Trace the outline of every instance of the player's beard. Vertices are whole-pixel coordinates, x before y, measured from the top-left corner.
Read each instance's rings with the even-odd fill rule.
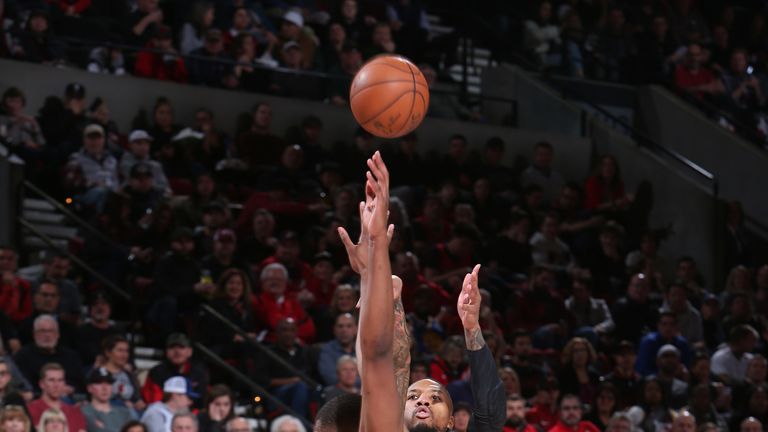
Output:
[[[514,428],[514,429],[518,429],[523,423],[523,419],[515,416],[515,417],[508,418],[504,425]]]
[[[421,423],[413,426],[409,428],[408,429],[409,432],[441,432],[436,426],[432,426]]]

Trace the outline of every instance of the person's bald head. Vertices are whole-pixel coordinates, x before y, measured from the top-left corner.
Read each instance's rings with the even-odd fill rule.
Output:
[[[760,432],[763,430],[761,422],[754,417],[748,417],[741,422],[740,427],[740,432]]]
[[[411,432],[445,432],[453,427],[454,421],[453,414],[453,404],[450,395],[442,384],[431,379],[423,379],[412,384],[408,389],[404,417],[406,428]]]

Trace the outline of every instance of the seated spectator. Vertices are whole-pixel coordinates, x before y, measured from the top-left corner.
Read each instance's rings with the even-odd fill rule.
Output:
[[[185,22],[181,29],[180,41],[181,53],[187,55],[204,46],[204,36],[208,30],[212,27],[215,16],[215,12],[214,3],[202,1],[197,1],[192,5],[190,13],[190,21]]]
[[[672,273],[671,264],[665,257],[659,254],[658,250],[662,239],[660,233],[652,232],[645,232],[640,239],[640,245],[638,249],[629,253],[626,258],[625,265],[631,271],[640,271],[643,265],[651,267],[654,271],[666,279],[670,277]]]
[[[232,145],[230,136],[217,126],[215,116],[213,112],[206,108],[198,108],[195,113],[194,131],[204,134],[200,144],[189,151],[189,157],[203,165],[206,170],[214,170],[219,162],[227,157]]]
[[[334,384],[328,385],[323,389],[322,396],[323,404],[338,396],[345,394],[358,394],[360,391],[358,384],[359,379],[357,362],[355,358],[349,355],[343,355],[336,360],[335,373],[338,379]]]
[[[539,266],[543,266],[552,270],[562,272],[571,270],[574,264],[570,249],[559,237],[559,217],[554,213],[548,213],[542,220],[538,231],[530,238],[531,256],[533,263]]]
[[[624,193],[624,185],[619,168],[618,163],[613,156],[607,155],[602,157],[598,171],[586,179],[585,186],[585,202],[584,206],[588,209],[602,212],[610,215],[626,210],[634,198]]]
[[[91,50],[88,63],[86,70],[92,73],[100,73],[121,76],[126,74],[125,64],[126,63],[123,51],[120,47],[112,45],[108,47],[96,47]]]
[[[150,404],[141,417],[141,422],[146,425],[148,432],[178,432],[171,426],[180,416],[189,413],[193,403],[193,399],[198,399],[200,395],[194,392],[189,379],[182,376],[172,376],[164,381],[162,389],[162,400]]]
[[[150,225],[152,210],[158,206],[162,199],[164,191],[154,186],[153,170],[152,166],[144,162],[135,163],[131,168],[125,185],[122,189],[122,193],[128,197],[130,205],[130,219],[132,223],[137,224]]]
[[[195,394],[205,397],[209,379],[205,365],[192,358],[193,352],[191,342],[187,336],[181,333],[175,333],[168,336],[166,341],[165,358],[161,363],[153,367],[149,372],[140,393],[144,401],[149,404],[168,399],[168,393]],[[175,402],[184,402],[176,397]],[[182,382],[185,388],[180,392]],[[154,411],[163,410],[158,406]],[[173,391],[166,391],[169,386]],[[164,383],[162,387],[159,383]]]
[[[731,430],[737,430],[740,422],[749,417],[753,417],[765,423],[768,418],[768,409],[766,406],[765,402],[768,397],[768,388],[764,385],[761,385],[750,388],[746,396],[746,403],[740,407],[736,407],[731,417]]]
[[[611,311],[616,326],[615,337],[620,340],[638,341],[640,337],[654,327],[658,320],[658,313],[657,306],[650,297],[649,277],[642,273],[636,273],[630,279],[626,292],[626,296],[619,298],[614,304]]]
[[[539,186],[542,190],[546,202],[553,203],[557,199],[565,185],[565,181],[561,173],[553,167],[554,149],[552,145],[546,141],[540,141],[534,147],[533,160],[531,165],[522,172],[520,176],[520,183],[521,187],[526,187],[532,184]]]
[[[82,298],[78,284],[73,280],[68,277],[71,267],[71,261],[69,255],[58,252],[51,252],[44,257],[43,262],[43,275],[37,280],[33,289],[33,294],[42,283],[43,280],[49,280],[57,283],[60,297],[57,313],[62,320],[73,323],[77,323],[79,321],[82,308]]]
[[[639,404],[636,406],[643,411],[644,417],[640,425],[645,430],[654,430],[658,426],[663,427],[668,426],[672,419],[668,403],[666,402],[663,388],[659,379],[654,377],[648,377],[644,379],[639,396]]]
[[[357,333],[357,325],[355,317],[349,313],[345,313],[337,316],[333,327],[334,339],[324,343],[321,346],[318,360],[317,369],[324,382],[328,386],[332,386],[336,384],[338,380],[337,372],[339,365],[339,359],[345,356],[355,356],[355,344]]]
[[[681,89],[691,93],[695,96],[700,99],[710,96],[716,96],[724,91],[722,82],[716,78],[713,72],[703,64],[704,58],[703,48],[697,43],[688,44],[685,60],[683,63],[677,65],[674,74],[675,85]]]
[[[731,406],[736,407],[741,407],[746,405],[748,401],[747,396],[751,389],[760,386],[765,386],[768,375],[768,360],[763,356],[755,353],[752,357],[747,367],[744,381],[740,382],[736,382],[731,385],[732,389],[732,401]]]
[[[613,417],[617,410],[617,401],[619,396],[616,388],[610,383],[602,383],[597,390],[594,406],[589,414],[585,419],[597,426],[599,430],[606,431]]]
[[[265,266],[260,273],[261,293],[254,300],[254,315],[260,322],[262,328],[266,330],[268,339],[274,339],[272,332],[276,331],[278,322],[286,318],[294,319],[294,324],[297,328],[297,335],[302,342],[309,343],[314,339],[316,331],[313,320],[308,316],[299,303],[287,290],[288,282],[288,271],[281,263],[273,263]]]
[[[538,384],[536,393],[531,403],[531,407],[526,414],[525,418],[527,422],[537,428],[537,430],[549,430],[557,424],[558,420],[559,389],[555,378],[547,378]]]
[[[316,62],[318,70],[327,71],[333,68],[338,68],[340,52],[348,36],[344,27],[339,21],[333,21],[328,24],[326,37],[322,46],[320,55],[316,57]]]
[[[203,258],[201,262],[201,266],[203,273],[207,273],[211,277],[213,281],[219,281],[224,272],[229,269],[237,269],[244,272],[248,267],[247,264],[236,255],[237,245],[237,238],[233,230],[226,228],[219,228],[213,236],[213,250],[211,254]]]
[[[306,429],[298,418],[290,415],[282,415],[274,419],[270,427],[269,432],[307,432]]]
[[[317,340],[323,342],[331,340],[334,336],[333,331],[338,316],[346,314],[356,314],[355,310],[359,297],[359,290],[348,284],[342,284],[337,287],[334,292],[330,302],[329,308],[317,315],[314,320],[317,331]]]
[[[270,41],[269,47],[259,56],[257,52],[257,44],[256,39],[253,35],[246,33],[241,33],[234,38],[231,48],[231,55],[237,62],[232,71],[233,74],[239,83],[241,88],[254,92],[259,92],[263,93],[267,91],[270,73],[269,68],[274,68],[280,64],[273,58],[271,53],[276,42],[276,38]]]
[[[462,273],[475,262],[474,256],[475,251],[481,240],[481,235],[478,229],[473,225],[461,224],[455,224],[451,231],[451,237],[445,242],[436,244],[429,249],[425,254],[424,265],[424,273],[428,280],[436,278],[440,276],[445,277],[452,277],[458,273]]]
[[[224,50],[224,44],[223,35],[219,29],[208,29],[205,33],[204,42],[203,46],[192,51],[191,50],[190,55],[195,56],[187,61],[189,72],[190,82],[194,84],[200,84],[213,87],[226,87],[233,88],[237,86],[237,83],[232,72],[232,67],[229,56]]]
[[[560,63],[559,46],[561,42],[560,37],[560,28],[552,21],[552,4],[548,1],[543,1],[539,3],[534,16],[524,21],[524,38],[523,45],[528,55],[540,66],[547,67],[558,66]]]
[[[287,97],[296,97],[306,99],[321,99],[324,95],[320,81],[314,76],[302,74],[301,71],[305,70],[302,51],[297,42],[289,41],[282,45],[282,55],[281,70],[276,70],[271,72],[270,77],[269,91],[274,94]]]
[[[31,316],[17,325],[21,341],[25,344],[33,340],[33,323],[37,317],[45,314],[47,315],[56,316],[59,309],[59,305],[61,296],[57,285],[54,281],[44,280],[37,289],[33,297],[33,310]],[[76,326],[70,321],[65,321],[57,316],[57,320],[61,334],[61,342],[68,347],[75,347]]]
[[[121,142],[120,133],[116,122],[112,119],[109,107],[105,99],[97,96],[91,103],[88,108],[87,117],[90,121],[101,126],[104,130],[106,135],[106,148],[112,153],[119,156],[124,150]]]
[[[4,430],[18,432],[28,432],[33,431],[30,420],[23,406],[23,403],[17,404],[4,404],[4,408],[0,413],[0,427]]]
[[[734,111],[744,120],[749,120],[750,113],[760,109],[765,105],[766,98],[759,77],[751,73],[752,68],[749,64],[749,55],[747,51],[743,49],[738,49],[731,52],[730,67],[722,76],[723,83],[728,100],[730,108]]]
[[[259,263],[268,257],[274,254],[277,244],[277,240],[274,236],[275,224],[275,216],[267,210],[263,209],[258,209],[253,213],[252,220],[250,227],[252,229],[243,239],[239,244],[239,249],[244,259],[251,263]]]
[[[614,366],[611,372],[601,378],[601,382],[610,383],[617,391],[618,397],[617,404],[617,409],[623,410],[637,404],[639,401],[641,382],[641,376],[637,374],[634,368],[636,360],[636,355],[634,349],[634,345],[630,342],[625,340],[620,342],[612,354]]]
[[[697,422],[702,423],[711,423],[715,424],[718,431],[728,429],[726,421],[717,411],[711,398],[711,394],[709,386],[705,384],[698,384],[691,391],[688,405],[683,409],[689,412],[695,417]]]
[[[77,327],[77,338],[76,345],[84,365],[92,365],[99,355],[103,354],[103,343],[106,338],[113,335],[118,335],[122,333],[123,329],[111,319],[112,311],[112,304],[110,299],[102,292],[96,292],[92,297],[88,305],[88,315],[84,321]]]
[[[575,334],[585,337],[591,343],[594,345],[598,342],[599,337],[612,332],[614,328],[614,322],[607,304],[604,300],[595,298],[591,296],[589,281],[584,279],[574,279],[572,286],[572,296],[565,300],[565,308],[570,312],[574,319]]]
[[[130,361],[130,345],[127,339],[123,335],[114,334],[106,337],[102,342],[103,351],[102,352],[103,359],[100,363],[99,369],[105,371],[110,374],[114,382],[110,399],[113,405],[125,406],[139,412],[146,408],[146,403],[141,399],[140,388],[137,378]]]
[[[292,293],[298,293],[312,277],[312,269],[306,262],[301,259],[301,244],[295,231],[285,231],[280,236],[277,243],[275,254],[265,259],[261,264],[262,268],[271,264],[276,263],[280,264],[287,270],[290,279],[288,289]]]
[[[235,419],[235,415],[234,410],[235,406],[234,396],[231,390],[225,384],[217,384],[212,387],[208,393],[205,405],[205,411],[199,413],[197,418],[200,432],[232,432],[229,428],[229,422]]]
[[[74,432],[85,432],[87,428],[86,421],[81,412],[77,407],[63,402],[62,398],[68,394],[67,383],[65,380],[65,367],[57,363],[46,363],[39,370],[39,384],[41,392],[40,398],[34,400],[28,403],[27,407],[32,423],[40,425],[40,430],[47,430],[44,428],[46,413],[53,409],[62,414],[68,430]],[[70,369],[70,373],[77,372]]]
[[[565,393],[578,395],[583,402],[590,405],[594,404],[597,393],[599,381],[599,375],[593,367],[597,360],[597,355],[592,345],[585,339],[578,337],[574,337],[565,346],[562,351],[561,358],[561,367],[558,379],[561,391]]]
[[[54,64],[66,61],[66,47],[60,40],[55,38],[51,29],[50,22],[50,17],[48,13],[42,10],[35,10],[29,15],[24,33],[20,37],[19,43],[21,50],[19,54],[22,59],[37,63]]]
[[[271,166],[278,164],[284,148],[285,144],[282,139],[275,135],[271,132],[272,114],[272,107],[267,103],[259,103],[254,108],[251,114],[252,118],[248,130],[242,132],[237,139],[236,148],[237,157],[245,162],[253,168],[264,165]]]
[[[503,385],[505,394],[508,396],[521,394],[520,378],[519,377],[515,370],[510,367],[501,367],[498,371],[499,378]],[[447,386],[449,390],[455,389],[460,391],[454,384],[465,382],[468,384],[470,383],[466,380],[457,380]]]
[[[244,332],[255,337],[255,320],[252,309],[253,297],[250,281],[243,269],[231,268],[223,271],[217,279],[216,290],[210,303],[211,307]],[[224,359],[240,361],[244,365],[248,363],[251,352],[242,336],[218,319],[205,314],[200,325],[202,339],[207,342],[209,348]]]
[[[28,281],[21,278],[17,275],[18,265],[18,255],[15,249],[8,246],[0,246],[0,272],[2,272],[2,279],[0,282],[0,308],[12,321],[17,323],[29,317],[32,312],[32,299],[30,285]],[[8,347],[13,352],[19,349],[20,344],[14,342],[14,345]]]
[[[549,432],[566,432],[570,431],[591,432],[598,432],[601,430],[592,423],[582,419],[583,411],[582,403],[578,396],[571,394],[564,394],[560,400],[559,405],[559,419],[556,425],[549,429]]]
[[[746,379],[746,375],[749,364],[753,357],[752,351],[754,350],[759,340],[758,332],[753,328],[747,325],[742,325],[732,329],[729,335],[728,345],[715,352],[712,358],[711,371],[720,379],[727,384],[742,382]]]
[[[207,203],[202,209],[202,214],[201,223],[196,226],[194,231],[196,256],[201,258],[210,255],[213,251],[214,241],[214,237],[220,229],[224,229],[228,226],[229,212],[224,202],[216,200]]]
[[[340,106],[347,106],[349,102],[349,87],[353,79],[363,64],[363,58],[356,42],[350,40],[346,40],[341,47],[338,55],[339,59],[338,64],[330,67],[327,73],[336,77],[328,80],[326,91],[326,96],[333,105]]]
[[[435,355],[430,365],[430,377],[434,380],[444,385],[444,386],[456,380],[462,379],[464,374],[468,372],[467,362],[465,357],[464,342],[459,336],[452,336],[445,340],[442,345],[438,354]]]
[[[663,346],[671,345],[678,350],[678,355],[682,357],[683,364],[688,365],[692,357],[691,347],[686,339],[680,335],[676,314],[669,312],[660,312],[656,332],[649,333],[640,341],[636,367],[637,372],[644,376],[647,376],[656,372],[657,356]]]
[[[381,54],[392,54],[396,53],[396,44],[393,38],[392,29],[388,23],[384,22],[377,22],[373,27],[371,35],[371,41],[369,46],[364,49],[364,58],[369,59]]]
[[[727,310],[722,321],[722,327],[725,334],[729,336],[732,330],[742,325],[749,325],[760,334],[766,329],[765,318],[762,314],[756,314],[753,310],[752,301],[750,297],[747,293],[736,293],[729,296],[729,300],[726,302],[727,306]]]
[[[150,157],[150,150],[153,137],[143,130],[138,129],[132,131],[128,137],[129,145],[128,151],[124,152],[120,160],[119,169],[121,178],[125,182],[129,179],[131,170],[134,165],[141,162],[147,164],[151,169],[153,184],[153,188],[163,191],[169,191],[170,187],[161,164]]]
[[[509,352],[508,363],[516,372],[520,379],[521,395],[527,399],[532,398],[535,394],[539,385],[543,382],[548,372],[545,363],[535,361],[531,334],[522,330],[518,330],[513,332],[510,337]]]
[[[37,430],[48,432],[54,432],[60,430],[68,431],[67,419],[64,413],[60,410],[56,408],[49,408],[44,411],[40,417],[40,420],[36,427]]]
[[[294,42],[298,44],[302,53],[302,64],[304,69],[311,69],[314,64],[315,52],[318,46],[318,42],[315,36],[304,28],[304,18],[300,11],[292,9],[287,11],[283,16],[279,32],[281,54],[283,45],[289,42]]]
[[[39,158],[46,142],[39,124],[35,118],[23,112],[26,105],[26,98],[23,92],[17,87],[10,87],[3,92],[0,108],[0,129],[4,130],[3,143],[16,152],[29,163],[39,163]],[[37,169],[32,165],[31,169]]]
[[[144,50],[138,53],[134,66],[134,75],[140,77],[151,78],[166,81],[172,81],[184,83],[188,82],[188,73],[184,60],[178,53],[173,45],[171,28],[163,25],[158,25],[152,32],[152,37],[149,46],[153,51]],[[163,11],[158,11],[161,15]]]
[[[0,358],[0,403],[5,407],[12,405],[24,405],[26,400],[31,400],[33,396],[32,393],[32,388],[29,382],[23,377],[11,358],[7,355]],[[0,427],[3,427],[1,420]]]
[[[538,429],[533,425],[527,423],[526,418],[527,408],[525,399],[518,395],[512,395],[507,397],[506,402],[506,421],[502,432],[537,432]]]
[[[628,62],[634,48],[631,38],[632,34],[626,20],[624,12],[620,7],[613,7],[608,10],[607,15],[597,37],[594,49],[595,53],[597,74],[600,78],[615,82],[626,80],[630,72]]]
[[[337,285],[335,281],[336,277],[334,263],[334,257],[328,252],[320,252],[313,257],[312,266],[312,277],[307,281],[305,289],[300,291],[299,296],[300,301],[303,294],[307,299],[307,304],[302,305],[309,310],[312,309],[313,313],[328,307]]]
[[[50,315],[40,315],[35,320],[33,326],[33,342],[26,345],[14,355],[14,359],[25,378],[38,390],[39,371],[45,364],[52,363],[60,364],[67,372],[66,390],[64,394],[68,395],[74,392],[84,389],[83,366],[77,353],[70,349],[59,344],[59,326],[55,318]]]
[[[194,257],[195,246],[192,231],[187,228],[176,228],[171,236],[171,250],[158,260],[153,277],[154,295],[154,303],[150,307],[147,318],[150,323],[160,328],[163,334],[168,334],[176,328],[179,315],[194,310],[202,297],[212,294],[215,288],[211,280],[203,280],[200,266]]]
[[[48,146],[52,149],[54,159],[57,163],[66,161],[71,153],[78,150],[82,142],[84,129],[91,122],[86,115],[86,88],[81,84],[74,81],[66,85],[62,104],[58,98],[54,98],[41,109],[39,119],[40,124]],[[60,182],[58,175],[54,181]]]
[[[136,10],[130,14],[125,22],[126,26],[126,35],[134,45],[144,46],[156,32],[158,28],[163,26],[164,14],[157,1],[153,0],[139,0],[136,4]],[[170,28],[165,27],[168,29],[168,39],[171,39]]]
[[[688,385],[685,381],[681,380],[676,377],[682,367],[680,350],[673,345],[668,344],[661,347],[656,355],[656,365],[657,373],[654,377],[658,380],[663,393],[663,397],[666,402],[668,408],[679,409],[687,403]]]
[[[698,311],[688,300],[688,293],[683,283],[678,281],[673,283],[668,286],[664,302],[660,310],[661,313],[668,312],[673,313],[676,317],[681,336],[687,340],[690,344],[700,344],[703,340],[703,327],[701,315]]]
[[[104,201],[108,192],[117,190],[120,184],[118,179],[117,160],[105,150],[105,136],[103,128],[96,124],[91,124],[83,130],[83,144],[81,150],[70,155],[69,163],[71,167],[79,169],[83,179],[79,181],[69,176],[67,180],[72,186],[82,190],[79,200],[83,205],[93,209],[99,213],[103,210]]]
[[[251,428],[249,420],[243,417],[235,416],[228,421],[224,426],[224,431],[229,432],[250,432]]]
[[[266,379],[273,394],[297,413],[305,416],[309,407],[310,390],[308,386],[296,372],[308,373],[309,367],[306,349],[297,342],[298,330],[296,322],[293,318],[287,317],[279,319],[275,328],[275,341],[271,348],[280,358],[290,365],[290,369],[271,358],[264,359],[260,365],[256,367],[259,380]]]
[[[622,226],[615,222],[609,221],[599,229],[598,246],[581,258],[582,266],[588,269],[594,280],[594,291],[596,296],[612,303],[623,291],[626,286],[626,270],[624,262],[624,253],[622,245],[625,232]]]
[[[115,406],[111,405],[110,400],[112,395],[114,380],[111,374],[107,371],[101,368],[97,368],[90,372],[87,378],[87,390],[90,396],[89,401],[81,405],[80,409],[86,421],[88,432],[108,432],[120,430],[126,423],[135,418],[135,415],[127,408],[123,406]]]

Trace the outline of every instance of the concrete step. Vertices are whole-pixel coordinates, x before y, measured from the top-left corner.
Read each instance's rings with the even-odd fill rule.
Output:
[[[23,217],[27,220],[34,223],[61,224],[65,223],[66,218],[63,214],[52,212],[33,210],[23,210]]]
[[[23,245],[26,250],[30,250],[49,249],[50,247],[46,242],[34,235],[31,234],[24,236],[22,241]],[[52,239],[55,246],[66,250],[69,246],[69,241],[62,239]]]
[[[61,225],[39,224],[35,224],[35,228],[36,228],[43,233],[55,238],[66,239],[70,239],[76,237],[78,232],[77,228]]]
[[[23,203],[23,208],[27,210],[52,211],[56,211],[56,207],[47,201],[42,199],[30,198],[24,198]]]

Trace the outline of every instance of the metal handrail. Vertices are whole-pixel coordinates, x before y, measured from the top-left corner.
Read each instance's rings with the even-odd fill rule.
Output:
[[[313,430],[313,425],[305,417],[297,413],[291,408],[270,393],[246,375],[231,365],[226,362],[205,346],[198,342],[194,342],[194,346],[196,351],[201,353],[211,361],[231,375],[238,381],[246,384],[255,392],[277,406],[284,411],[300,420],[308,430]]]
[[[49,195],[41,189],[29,181],[25,180],[22,185],[33,192],[47,202],[63,213],[70,219],[76,223],[79,227],[84,229],[96,237],[101,241],[107,244],[111,247],[127,254],[129,248],[120,244],[109,238],[102,232],[92,225],[78,216],[68,208]]]
[[[202,304],[200,307],[202,311],[214,317],[227,326],[231,330],[242,337],[247,343],[257,349],[261,354],[265,355],[285,368],[289,370],[317,391],[321,390],[323,386],[307,374],[297,369],[278,355],[271,349],[255,340],[252,336],[248,335],[243,329],[234,323],[207,304]]]
[[[24,218],[20,216],[16,219],[23,227],[27,229],[51,247],[66,255],[73,262],[79,266],[114,293],[118,295],[127,301],[132,301],[132,296],[122,289],[107,279],[87,263],[67,250],[56,245],[54,241],[49,237]]]

